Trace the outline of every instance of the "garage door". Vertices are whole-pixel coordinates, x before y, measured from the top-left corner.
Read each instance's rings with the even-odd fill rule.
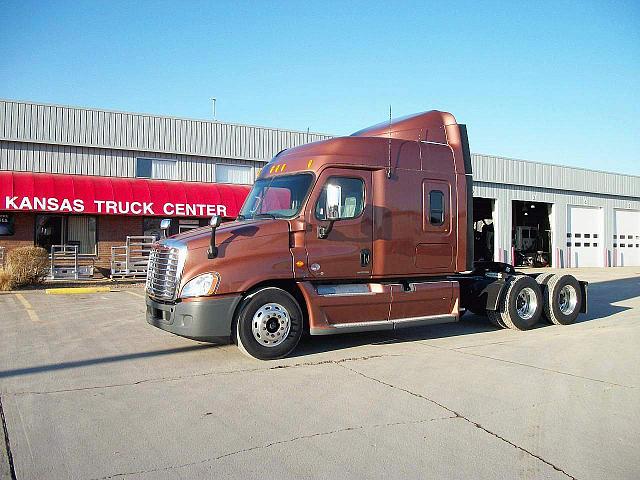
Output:
[[[616,209],[614,215],[614,235],[613,239],[614,249],[615,266],[640,266],[640,211],[636,210],[628,210]]]
[[[604,260],[603,227],[603,219],[602,208],[570,206],[567,217],[569,221],[567,237],[567,254],[569,259],[568,263],[570,267],[598,267],[603,266]]]

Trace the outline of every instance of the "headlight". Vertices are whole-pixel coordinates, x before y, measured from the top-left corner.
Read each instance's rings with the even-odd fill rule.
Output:
[[[188,281],[182,289],[181,294],[181,298],[204,296],[213,294],[217,289],[220,278],[219,274],[216,272],[199,275]]]

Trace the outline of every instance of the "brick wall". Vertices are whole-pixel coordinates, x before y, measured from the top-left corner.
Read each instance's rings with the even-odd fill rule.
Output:
[[[98,216],[97,232],[98,238],[98,255],[95,265],[104,271],[110,269],[111,246],[125,245],[127,236],[138,236],[143,234],[143,221],[142,217],[113,216]]]
[[[34,234],[35,214],[31,213],[19,213],[21,214],[10,213],[14,218],[14,235],[10,236],[0,236],[0,247],[5,247],[5,257],[7,252],[17,247],[30,246],[34,246]],[[5,214],[10,212],[1,212]]]
[[[97,272],[108,277],[110,269],[111,247],[124,244],[127,236],[138,236],[143,234],[143,217],[109,216],[97,216],[98,256],[81,257],[94,259]],[[15,233],[11,236],[0,236],[0,247],[5,247],[5,254],[14,248],[34,245],[35,213],[13,213],[15,220],[14,227]]]

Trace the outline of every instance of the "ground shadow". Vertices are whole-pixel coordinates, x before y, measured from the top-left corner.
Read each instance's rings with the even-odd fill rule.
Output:
[[[0,371],[0,379],[10,377],[33,374],[44,372],[77,368],[94,365],[118,362],[137,359],[168,355],[212,348],[218,346],[211,344],[195,344],[189,346],[135,353],[111,356],[89,359],[57,363]]]

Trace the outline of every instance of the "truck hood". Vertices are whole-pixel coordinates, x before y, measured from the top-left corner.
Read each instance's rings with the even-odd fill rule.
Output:
[[[285,233],[289,232],[289,222],[284,219],[274,219],[269,218],[265,219],[249,220],[236,221],[225,223],[216,229],[216,245],[243,240]],[[171,237],[171,238],[185,243],[188,249],[192,250],[209,247],[211,232],[211,227],[202,227]]]

